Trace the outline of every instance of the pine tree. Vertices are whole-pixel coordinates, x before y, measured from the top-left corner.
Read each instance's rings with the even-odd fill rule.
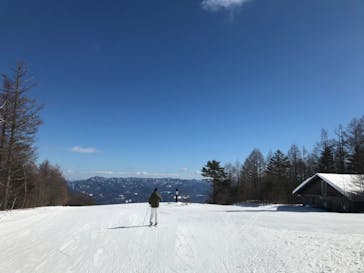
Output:
[[[227,175],[223,167],[220,166],[220,162],[213,160],[207,162],[206,166],[202,168],[201,172],[202,176],[207,177],[210,182],[211,180],[213,188],[212,197],[211,199],[212,203],[218,203],[226,200],[222,200],[220,199],[226,198],[226,192],[230,185],[227,180]],[[220,196],[222,195],[223,197]]]
[[[329,173],[335,172],[334,157],[333,145],[333,141],[328,140],[328,135],[326,130],[322,129],[321,136],[320,148],[321,150],[318,162],[318,172]]]
[[[326,146],[321,153],[321,155],[319,159],[319,167],[318,172],[326,173],[330,173],[335,172],[334,162],[334,158],[332,148],[331,146]]]
[[[291,191],[293,187],[290,182],[289,175],[289,171],[290,163],[288,158],[285,154],[278,149],[273,155],[270,160],[267,167],[266,174],[264,181],[264,187],[263,191],[265,200],[271,202],[288,202],[291,198]]]
[[[267,168],[267,173],[270,175],[278,177],[288,177],[288,168],[290,167],[290,163],[288,158],[284,153],[279,150],[277,150],[272,157],[269,162]]]

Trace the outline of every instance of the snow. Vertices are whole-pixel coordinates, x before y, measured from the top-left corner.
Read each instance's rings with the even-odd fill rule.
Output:
[[[351,194],[360,194],[364,193],[364,175],[342,174],[322,173],[318,173],[313,176],[307,179],[303,182],[295,189],[293,191],[293,195],[297,192],[314,178],[318,176],[319,177],[338,191],[344,195],[350,198]]]
[[[0,272],[21,273],[160,273],[180,272],[201,273],[237,273],[320,272],[355,273],[364,272],[364,214],[331,213],[295,206],[276,205],[251,207],[245,206],[224,206],[200,204],[175,204],[161,203],[158,227],[144,226],[148,221],[148,207],[146,203],[81,207],[51,207],[4,212],[0,212]]]

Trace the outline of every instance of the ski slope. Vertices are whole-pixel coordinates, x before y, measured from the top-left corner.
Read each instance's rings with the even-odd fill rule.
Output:
[[[148,208],[147,203],[85,207],[51,207],[4,212],[0,212],[0,273],[163,273],[181,272],[200,273],[224,273],[245,272],[250,273],[307,272],[335,272],[339,273],[352,272],[364,272],[364,214],[346,214],[311,211],[301,208],[285,206],[268,206],[254,207],[195,204],[188,205],[163,203],[160,210],[158,227],[143,226],[148,222],[146,215]]]

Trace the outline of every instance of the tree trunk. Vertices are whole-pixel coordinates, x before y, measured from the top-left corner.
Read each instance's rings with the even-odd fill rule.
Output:
[[[14,198],[11,208],[12,209],[14,209],[17,198]]]
[[[2,124],[0,142],[0,167],[2,167],[6,164],[3,164],[4,156],[4,147],[6,140],[6,133],[7,121],[8,115],[7,117],[8,110],[7,112],[8,103],[7,101],[8,97],[8,93],[4,99],[6,104],[4,104],[5,109]],[[4,199],[7,198],[8,198],[8,192],[7,181],[5,178],[6,182],[4,180],[3,187],[4,187],[3,191],[3,195]],[[6,209],[5,204],[4,206],[5,201],[2,201],[0,205],[0,209]],[[9,90],[6,91],[9,92]]]
[[[25,208],[26,207],[27,195],[27,183],[26,172],[25,168],[23,168],[24,172],[24,198],[22,206],[22,208]]]
[[[10,178],[11,180],[10,174],[8,174],[7,179],[5,186],[4,198],[3,205],[3,210],[7,210],[8,208],[9,195],[10,183]]]
[[[15,131],[17,127],[17,110],[19,94],[20,81],[21,73],[21,68],[19,65],[17,68],[16,82],[15,85],[15,95],[13,103],[14,103],[13,111],[12,116],[12,121],[10,135],[8,150],[7,157],[7,162],[6,166],[7,170],[7,179],[5,191],[4,201],[3,208],[7,209],[9,198],[9,191],[11,183],[11,170],[12,156],[13,148],[15,141]]]

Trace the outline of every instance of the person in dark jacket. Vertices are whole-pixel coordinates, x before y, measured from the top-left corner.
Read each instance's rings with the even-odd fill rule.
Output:
[[[158,221],[158,209],[160,201],[162,201],[162,200],[161,196],[157,190],[157,188],[155,188],[154,191],[149,198],[149,203],[151,207],[150,221],[150,225],[154,225],[152,221],[154,217],[154,224],[157,225]]]

